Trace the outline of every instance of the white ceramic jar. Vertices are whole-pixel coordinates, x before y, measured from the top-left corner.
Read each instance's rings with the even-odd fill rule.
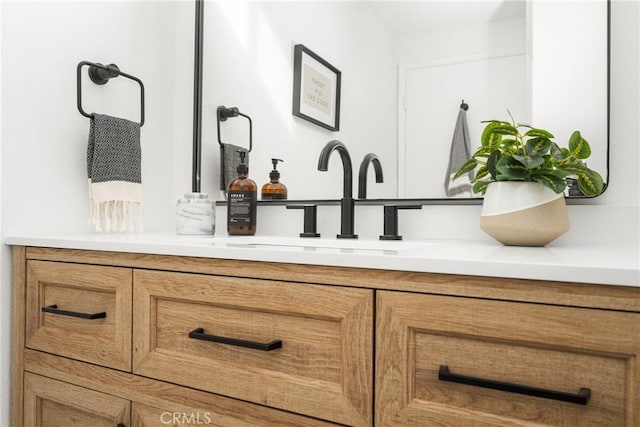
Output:
[[[205,235],[212,236],[215,232],[215,202],[209,199],[207,193],[186,193],[184,198],[178,199],[176,210],[176,233],[179,235]]]

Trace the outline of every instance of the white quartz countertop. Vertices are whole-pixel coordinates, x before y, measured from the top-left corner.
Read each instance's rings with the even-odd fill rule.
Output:
[[[638,246],[622,245],[563,246],[557,243],[543,248],[509,247],[489,241],[459,241],[451,240],[395,241],[296,238],[259,236],[216,237],[210,236],[180,236],[168,233],[116,234],[87,233],[50,235],[43,234],[7,236],[4,243],[11,245],[169,255],[349,267],[437,273],[589,283],[640,287],[640,258]]]

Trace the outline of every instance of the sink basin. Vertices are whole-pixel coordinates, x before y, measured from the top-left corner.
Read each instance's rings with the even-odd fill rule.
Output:
[[[378,240],[361,240],[310,238],[299,238],[265,237],[245,236],[247,237],[236,237],[227,239],[227,244],[231,246],[256,247],[269,247],[315,249],[325,249],[357,251],[396,251],[410,250],[418,246],[424,246],[427,242],[382,241]]]

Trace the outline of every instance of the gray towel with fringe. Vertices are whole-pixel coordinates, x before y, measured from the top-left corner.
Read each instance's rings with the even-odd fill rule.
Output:
[[[220,172],[221,170],[220,179],[220,189],[227,191],[230,182],[237,178],[237,168],[240,163],[240,156],[238,151],[242,151],[246,153],[245,160],[245,164],[249,167],[249,153],[246,148],[226,143],[222,143],[220,146],[220,155],[221,163]]]
[[[90,219],[97,231],[141,231],[142,225],[141,204],[142,202],[140,124],[125,119],[99,114],[93,114],[90,124],[87,152],[87,168],[89,184],[90,211]]]
[[[469,181],[473,176],[473,171],[466,176],[462,176],[453,182],[453,177],[462,165],[471,157],[469,145],[470,137],[467,123],[466,110],[467,105],[463,103],[459,111],[456,122],[450,150],[449,160],[444,183],[445,193],[447,197],[459,196],[465,193],[470,196],[471,195],[472,187]]]

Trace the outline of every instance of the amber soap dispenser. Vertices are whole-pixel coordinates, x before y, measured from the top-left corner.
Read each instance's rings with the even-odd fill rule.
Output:
[[[240,163],[237,168],[237,178],[230,182],[228,189],[227,218],[227,230],[229,235],[254,235],[256,231],[257,197],[257,185],[252,179],[248,178],[248,167],[245,163],[246,152],[242,151],[238,151],[240,156]]]
[[[283,200],[287,199],[287,187],[279,181],[280,175],[279,171],[277,170],[277,166],[278,162],[284,162],[280,159],[272,158],[273,170],[269,173],[270,181],[262,186],[261,192],[261,196],[262,200]]]

